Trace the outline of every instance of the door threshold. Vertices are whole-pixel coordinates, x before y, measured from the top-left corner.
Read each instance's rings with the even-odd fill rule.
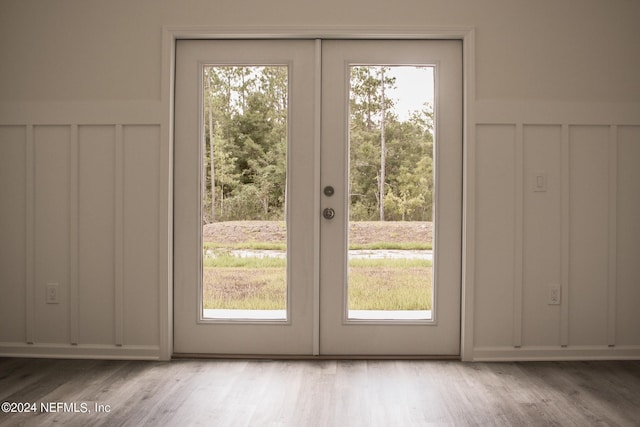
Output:
[[[460,355],[271,355],[231,354],[193,353],[174,353],[171,360],[200,359],[237,359],[270,361],[271,360],[407,360],[460,361],[461,359]]]

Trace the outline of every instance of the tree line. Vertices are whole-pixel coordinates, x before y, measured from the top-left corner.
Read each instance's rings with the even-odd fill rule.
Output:
[[[202,177],[203,222],[235,220],[282,220],[285,216],[287,194],[286,181],[287,112],[287,66],[209,66],[204,69],[204,123],[202,147],[203,158]],[[394,111],[395,100],[387,95],[395,86],[395,78],[390,77],[389,67],[359,66],[351,68],[350,115],[350,220],[428,221],[432,220],[433,176],[433,110],[427,103],[420,111],[414,111],[408,120],[399,120]]]

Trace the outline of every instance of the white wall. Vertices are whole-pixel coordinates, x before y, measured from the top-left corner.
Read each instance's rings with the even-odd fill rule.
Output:
[[[640,31],[640,3],[629,0],[532,1],[516,0],[398,0],[393,2],[280,0],[90,1],[3,0],[0,4],[0,328],[0,354],[166,358],[166,287],[170,270],[167,265],[168,183],[168,148],[162,145],[169,130],[162,107],[162,26],[174,26],[471,26],[476,29],[475,64],[476,72],[472,150],[470,209],[474,215],[468,296],[472,297],[467,320],[467,356],[478,360],[502,358],[640,357],[640,249],[640,174],[636,165],[640,160]],[[44,287],[47,282],[60,282],[63,301],[58,305],[44,305]],[[541,169],[547,172],[548,192],[531,192],[533,174]],[[562,305],[546,305],[548,283],[562,285]]]

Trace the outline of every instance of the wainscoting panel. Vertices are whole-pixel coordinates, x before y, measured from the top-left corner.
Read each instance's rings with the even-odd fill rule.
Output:
[[[569,291],[567,303],[569,307],[569,345],[607,345],[608,277],[608,190],[608,154],[609,128],[604,126],[570,126],[569,131],[570,165],[570,245],[569,272]]]
[[[640,240],[640,107],[634,105],[534,105],[481,102],[476,107],[478,119],[472,141],[475,191],[470,209],[474,226],[473,313],[472,360],[531,360],[640,358],[640,267],[638,247]],[[166,233],[172,216],[168,183],[170,176],[169,127],[162,126],[156,102],[141,106],[124,104],[102,106],[64,105],[57,111],[48,104],[22,109],[0,108],[6,115],[0,123],[0,279],[3,293],[0,299],[0,354],[41,357],[157,358],[171,346],[161,339],[162,320],[170,306],[170,244]],[[548,285],[558,284],[562,286],[561,305],[548,305]],[[60,303],[45,303],[46,283],[58,283]],[[536,191],[537,176],[543,176],[546,191]]]
[[[79,344],[115,344],[114,296],[115,258],[115,225],[114,221],[115,203],[115,126],[89,126],[79,126],[78,161],[79,212],[78,255],[79,272],[78,276],[79,290]]]
[[[0,300],[0,355],[47,357],[137,358],[159,358],[159,297],[160,287],[159,244],[161,191],[166,191],[160,178],[161,126],[153,108],[142,113],[130,106],[122,110],[104,108],[94,105],[61,104],[58,111],[34,104],[32,121],[21,120],[15,112],[6,115],[0,129],[0,280],[3,294]],[[48,283],[57,283],[59,303],[47,304],[45,291]],[[127,111],[141,120],[120,124],[108,118],[122,119]],[[73,117],[83,119],[78,122],[64,120]],[[92,110],[105,114],[92,117]]]
[[[640,126],[618,126],[617,164],[618,170],[617,179],[618,183],[617,206],[617,262],[616,311],[615,315],[616,323],[616,345],[625,346],[640,345],[640,310],[638,306],[640,302],[640,153]]]
[[[26,299],[26,273],[25,269],[26,259],[26,126],[0,126],[0,219],[0,243],[0,282],[2,286],[2,298],[0,298],[0,340],[5,341],[26,342],[26,321],[24,308]],[[23,310],[15,310],[19,306]]]
[[[160,181],[159,176],[160,126],[123,126],[124,182],[123,204],[124,232],[123,248],[124,264],[124,301],[123,312],[124,330],[123,345],[131,344],[142,345],[157,345],[159,341],[158,239],[159,201]]]
[[[514,267],[515,188],[514,184],[515,172],[514,166],[516,127],[512,125],[479,125],[476,130],[477,148],[476,171],[476,261],[475,314],[474,337],[476,346],[512,345],[513,331],[513,299],[515,274]]]
[[[638,254],[640,235],[640,126],[626,124],[634,121],[631,112],[617,107],[608,111],[602,106],[575,109],[565,115],[572,120],[563,122],[561,110],[554,120],[543,120],[556,107],[521,109],[522,117],[530,117],[532,121],[515,121],[514,112],[498,104],[489,103],[477,115],[485,121],[476,125],[475,266],[474,360],[626,359],[640,357],[640,311],[636,308],[640,297],[640,266]],[[549,304],[549,285],[558,285],[561,289],[560,304]],[[596,120],[598,111],[604,113]]]
[[[523,346],[560,345],[560,322],[561,316],[560,305],[547,305],[549,285],[561,285],[561,147],[562,131],[561,126],[527,125],[524,129],[524,156],[525,160],[523,188],[524,200],[524,237],[523,242],[524,265],[523,318]],[[538,179],[541,179],[543,188],[538,188]]]
[[[33,303],[35,308],[35,328],[34,341],[41,343],[52,343],[69,342],[69,308],[70,258],[69,254],[70,212],[69,200],[70,196],[70,152],[71,126],[59,126],[34,126],[34,160],[35,234],[35,264],[34,301],[27,301],[27,304]],[[49,283],[58,283],[59,304],[49,304],[45,303],[45,290]]]

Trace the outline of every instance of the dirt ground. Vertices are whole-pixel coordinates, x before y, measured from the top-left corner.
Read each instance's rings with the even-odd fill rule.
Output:
[[[203,238],[204,242],[220,243],[224,244],[246,242],[279,242],[284,243],[286,238],[286,230],[283,222],[273,221],[231,221],[206,224],[203,230]],[[350,233],[349,242],[356,244],[365,244],[381,242],[432,242],[432,222],[386,222],[351,222],[350,227]]]

